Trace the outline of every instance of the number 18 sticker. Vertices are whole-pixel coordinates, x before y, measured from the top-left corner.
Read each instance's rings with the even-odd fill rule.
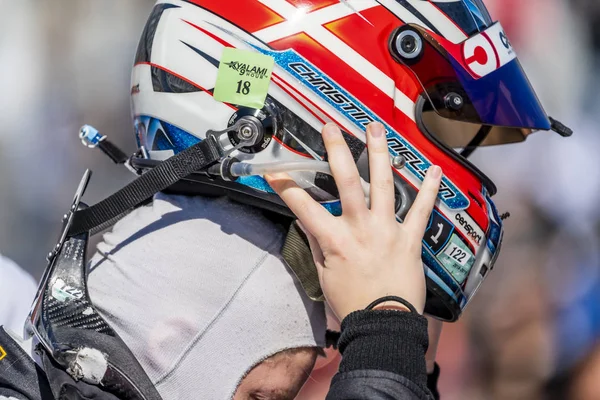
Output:
[[[252,51],[243,50],[232,48],[225,48],[220,62],[216,85],[214,91],[214,98],[218,101],[259,109],[264,107],[274,65],[274,58]]]

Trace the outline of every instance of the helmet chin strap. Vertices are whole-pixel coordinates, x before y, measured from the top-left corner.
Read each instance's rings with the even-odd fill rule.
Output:
[[[460,154],[462,157],[467,158],[483,143],[488,136],[492,129],[492,126],[486,125],[482,125],[478,132],[468,144],[463,149]]]

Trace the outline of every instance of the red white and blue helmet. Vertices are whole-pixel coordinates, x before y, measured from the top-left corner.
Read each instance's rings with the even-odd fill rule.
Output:
[[[455,321],[493,267],[500,248],[503,232],[502,221],[490,197],[496,193],[496,186],[466,158],[477,146],[523,141],[530,132],[554,130],[566,136],[570,130],[547,116],[522,68],[501,24],[493,21],[481,0],[195,0],[160,0],[154,8],[143,33],[133,69],[132,86],[133,113],[138,144],[146,158],[163,160],[206,138],[208,132],[227,132],[234,150],[230,155],[245,163],[267,165],[327,160],[320,132],[324,124],[332,121],[342,128],[365,183],[369,181],[365,147],[365,127],[375,120],[386,126],[391,163],[396,180],[398,220],[402,220],[419,189],[428,168],[433,164],[441,166],[445,175],[434,212],[424,238],[422,257],[428,283],[427,313],[448,321]],[[209,179],[196,181],[196,187],[219,187],[232,196],[269,209],[285,206],[261,176],[245,176],[234,179]],[[296,181],[333,214],[340,215],[341,207],[334,179],[321,171],[298,171],[291,174]],[[237,85],[237,93],[250,91],[251,78],[268,78],[260,104],[223,100],[221,81]],[[249,146],[239,147],[241,121],[252,120],[260,129],[260,137]],[[252,60],[270,61],[271,67],[252,65]],[[231,82],[232,69],[240,81]]]

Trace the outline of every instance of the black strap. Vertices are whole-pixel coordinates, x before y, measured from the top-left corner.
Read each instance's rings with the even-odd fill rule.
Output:
[[[402,304],[408,308],[412,313],[418,314],[417,310],[416,309],[411,303],[404,299],[400,297],[396,296],[386,296],[376,300],[370,304],[364,309],[367,310],[373,310],[374,307],[382,303],[390,301],[395,302]]]
[[[486,125],[482,125],[477,134],[473,138],[465,147],[460,154],[462,157],[467,158],[478,148],[489,135],[492,129],[492,126]]]
[[[438,382],[440,374],[440,368],[439,366],[436,362],[434,365],[434,371],[430,374],[428,374],[427,379],[427,386],[431,393],[432,393],[434,400],[440,400],[440,396],[438,388]]]
[[[155,194],[166,189],[180,180],[195,172],[205,168],[217,162],[223,156],[219,146],[211,136],[196,144],[163,162],[138,178],[117,192],[93,206],[76,212],[67,236],[72,236],[89,232],[135,207],[151,198]]]
[[[114,144],[106,139],[102,140],[98,143],[98,148],[106,155],[116,164],[123,164],[128,161],[129,157]]]
[[[326,332],[326,348],[330,348],[331,347],[335,350],[339,349],[338,348],[338,343],[341,336],[341,332],[335,331],[334,331],[327,329]]]

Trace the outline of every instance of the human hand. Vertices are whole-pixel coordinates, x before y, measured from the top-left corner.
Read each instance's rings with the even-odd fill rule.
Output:
[[[434,166],[430,168],[412,207],[402,224],[395,219],[395,193],[389,152],[383,124],[373,123],[367,127],[367,139],[370,174],[370,210],[367,206],[358,171],[350,151],[338,127],[332,124],[325,125],[322,133],[332,172],[338,186],[343,212],[340,217],[334,217],[286,174],[276,174],[264,177],[298,218],[307,234],[323,291],[327,301],[338,318],[342,320],[353,311],[362,310],[375,300],[388,295],[399,296],[412,303],[419,313],[423,312],[426,294],[425,280],[421,256],[423,235],[436,200],[442,176],[441,168]],[[384,303],[377,308],[391,307]]]

